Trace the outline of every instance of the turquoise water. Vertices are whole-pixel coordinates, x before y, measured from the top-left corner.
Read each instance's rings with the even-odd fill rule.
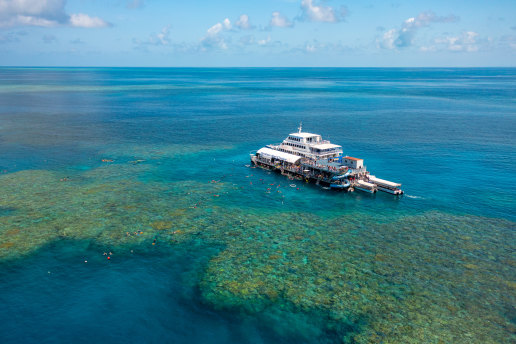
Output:
[[[516,69],[239,69],[1,68],[0,73],[0,283],[0,341],[5,342],[45,342],[304,343],[508,343],[516,341],[515,183],[516,177]],[[366,166],[378,177],[403,183],[404,197],[332,192],[296,180],[294,188],[283,176],[248,167],[250,151],[281,140],[303,121],[303,128],[344,146],[344,154],[364,158]]]

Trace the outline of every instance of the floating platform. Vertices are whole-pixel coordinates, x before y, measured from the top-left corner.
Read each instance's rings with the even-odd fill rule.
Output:
[[[315,161],[295,155],[265,147],[251,155],[251,160],[254,165],[270,170],[276,171],[292,179],[304,180],[310,182],[336,190],[342,190],[350,192],[356,190],[369,193],[375,193],[379,191],[402,196],[403,192],[400,188],[401,184],[392,182],[370,175],[364,166],[353,168],[346,165],[342,160],[351,157],[323,159]]]

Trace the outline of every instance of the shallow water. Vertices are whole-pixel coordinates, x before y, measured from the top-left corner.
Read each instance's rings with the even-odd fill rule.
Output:
[[[226,343],[317,342],[509,343],[515,340],[516,259],[514,255],[516,152],[516,69],[112,69],[0,68],[0,267],[2,342],[67,342],[73,341]],[[406,195],[398,198],[385,194],[337,193],[249,166],[249,152],[281,140],[296,128],[301,120],[305,129],[343,145],[345,154],[361,157],[377,177],[402,182]]]

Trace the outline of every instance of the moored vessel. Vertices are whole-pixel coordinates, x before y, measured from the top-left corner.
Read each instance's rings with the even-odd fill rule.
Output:
[[[323,140],[321,135],[301,131],[303,125],[299,125],[298,132],[289,134],[281,143],[268,145],[251,154],[251,163],[263,168],[280,172],[290,178],[303,179],[308,182],[312,181],[319,185],[325,186],[333,189],[351,191],[358,190],[369,193],[375,193],[381,191],[396,195],[402,195],[401,184],[378,178],[370,174],[365,165],[363,159],[343,155],[342,146],[334,144],[327,140]]]

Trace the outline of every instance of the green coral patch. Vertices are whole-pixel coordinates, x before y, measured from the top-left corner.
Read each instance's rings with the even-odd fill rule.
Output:
[[[248,207],[225,206],[225,199],[244,191],[229,182],[201,182],[188,180],[165,183],[141,178],[150,171],[147,164],[119,163],[115,161],[85,172],[63,175],[56,171],[34,170],[0,175],[0,209],[16,209],[0,216],[0,259],[15,259],[62,238],[85,240],[120,251],[162,245],[171,248],[203,244],[221,248],[208,264],[197,282],[202,300],[216,309],[230,309],[262,317],[272,328],[279,318],[305,340],[319,336],[329,336],[344,342],[367,343],[509,343],[514,341],[515,268],[516,264],[510,244],[515,242],[513,222],[482,217],[454,215],[437,211],[410,216],[382,217],[382,222],[369,212],[330,216],[280,208],[250,211]]]
[[[314,216],[295,214],[285,214],[280,222],[276,219],[267,220],[261,217],[247,218],[249,229],[211,261],[201,284],[204,298],[218,307],[239,307],[249,312],[264,312],[280,300],[299,312],[323,312],[330,321],[328,325],[344,320],[361,330],[352,334],[353,342],[414,343],[452,342],[456,343],[511,342],[514,325],[504,314],[515,301],[515,295],[508,282],[515,275],[501,261],[507,254],[505,243],[513,241],[513,223],[477,217],[460,217],[434,212],[377,225],[372,218],[362,217],[359,223],[353,217],[330,221]],[[484,231],[490,232],[489,240],[485,238]],[[464,233],[473,239],[463,240]]]

